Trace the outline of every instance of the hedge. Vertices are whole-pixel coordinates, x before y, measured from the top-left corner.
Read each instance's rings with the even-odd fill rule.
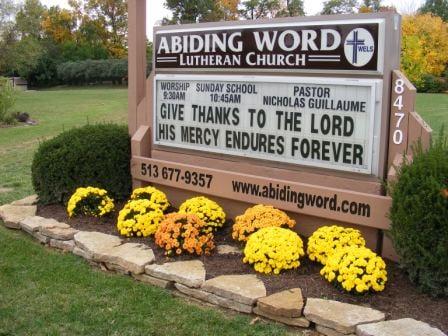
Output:
[[[32,164],[32,181],[34,189],[39,197],[39,201],[44,204],[59,203],[65,203],[73,192],[79,187],[90,186],[104,188],[115,199],[125,199],[129,196],[131,189],[130,160],[130,140],[127,127],[113,124],[103,124],[99,125],[89,125],[64,132],[54,138],[41,143],[34,157]]]
[[[421,146],[416,146],[413,161],[404,165],[399,169],[398,180],[391,188],[392,204],[390,215],[392,224],[390,231],[394,246],[400,258],[400,264],[407,272],[411,281],[423,291],[433,296],[448,296],[448,140],[443,135],[435,141],[427,152],[422,151]]]
[[[106,59],[102,60],[90,60],[71,62],[67,62],[60,64],[57,68],[57,75],[59,80],[63,83],[73,85],[95,84],[107,82],[112,82],[115,84],[121,84],[125,81],[127,81],[128,71],[128,61],[125,59]],[[151,69],[151,63],[149,63],[147,69],[147,73],[149,73]]]

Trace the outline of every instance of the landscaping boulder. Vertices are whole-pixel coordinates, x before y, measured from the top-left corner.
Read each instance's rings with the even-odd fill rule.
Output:
[[[274,315],[292,318],[302,316],[303,303],[303,299],[302,292],[300,288],[295,288],[283,291],[258,299],[257,304],[258,310],[263,312],[269,315]]]
[[[252,312],[252,305],[243,304],[243,303],[235,301],[235,300],[219,296],[209,292],[199,289],[195,288],[191,288],[175,282],[175,287],[182,293],[186,295],[218,306],[227,308],[244,313],[248,313],[248,314]]]
[[[20,228],[30,234],[34,234],[36,232],[40,232],[40,230],[54,228],[69,229],[70,227],[68,224],[59,222],[51,218],[46,218],[38,216],[29,216],[20,221]]]
[[[236,247],[234,246],[222,244],[223,245],[217,245],[216,250],[217,253],[221,255],[234,254],[242,254],[242,251]]]
[[[76,246],[85,253],[79,252],[77,249],[76,252],[77,252],[87,259],[91,259],[94,261],[101,261],[101,257],[109,250],[114,247],[121,245],[121,240],[119,237],[98,232],[94,232],[80,231],[74,235],[74,239]]]
[[[150,275],[158,278],[179,283],[189,287],[200,287],[205,280],[206,272],[204,266],[202,262],[198,260],[193,260],[189,261],[182,261],[166,263],[161,265],[156,265],[156,264],[145,266],[145,272]]]
[[[146,283],[162,288],[168,289],[173,287],[174,282],[158,278],[145,274],[132,274],[132,277],[137,280]]]
[[[248,305],[253,305],[260,298],[266,296],[266,289],[262,281],[258,279],[255,275],[224,275],[208,280],[202,285],[202,289],[208,292],[210,292],[222,297],[230,299]]]
[[[11,203],[9,204],[13,205],[17,205],[21,206],[28,205],[35,205],[38,201],[38,196],[34,194],[35,195],[31,195],[19,200],[14,201]]]
[[[38,216],[29,216],[20,221],[19,224],[22,230],[30,234],[33,234],[33,232],[38,232],[41,225],[43,221],[45,221],[48,219]],[[56,222],[55,220],[52,221]]]
[[[356,327],[356,335],[361,336],[433,336],[446,336],[446,334],[436,328],[432,327],[426,323],[409,318],[405,318],[401,319],[374,323],[364,324]]]
[[[7,205],[0,206],[0,217],[4,222],[6,227],[14,229],[20,229],[20,222],[27,217],[36,215],[37,207],[34,205],[28,205],[24,206],[5,204]]]
[[[73,240],[64,240],[50,239],[49,243],[50,247],[51,247],[63,250],[64,251],[72,252],[75,246],[75,244]]]
[[[306,318],[302,317],[287,317],[273,314],[266,312],[262,310],[257,306],[253,308],[253,313],[269,319],[278,322],[283,323],[290,326],[306,328],[309,327],[310,323]]]
[[[39,230],[41,234],[56,240],[66,241],[69,240],[73,240],[75,234],[79,231],[70,227],[66,228],[58,226],[55,227],[41,226]]]
[[[327,336],[357,336],[353,333],[348,334],[342,333],[341,333],[333,329],[325,327],[320,325],[316,325],[316,331],[320,333],[319,334]]]
[[[349,334],[354,333],[357,325],[362,324],[383,321],[385,318],[385,314],[377,310],[370,308],[329,300],[314,298],[308,298],[304,310],[304,314],[307,319],[321,326],[335,330],[343,334]]]
[[[136,274],[144,273],[146,265],[152,263],[155,259],[152,249],[144,245],[136,243],[124,243],[126,244],[111,247],[102,251],[98,251],[95,259],[100,262],[104,262],[110,265],[106,267],[110,269],[115,265],[119,266],[119,268],[114,268],[115,271],[119,271],[130,272]]]

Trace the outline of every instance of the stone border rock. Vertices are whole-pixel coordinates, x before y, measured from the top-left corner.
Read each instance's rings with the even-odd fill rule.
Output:
[[[0,217],[8,228],[21,229],[45,245],[78,255],[102,270],[132,276],[135,280],[166,289],[170,289],[201,302],[210,304],[261,317],[295,327],[307,328],[311,326],[322,335],[333,336],[413,336],[416,329],[426,336],[447,336],[443,332],[424,323],[413,319],[404,319],[385,321],[385,314],[377,310],[356,305],[318,298],[308,298],[305,303],[300,288],[290,289],[267,296],[264,284],[256,275],[223,275],[207,280],[205,268],[201,260],[169,262],[159,265],[155,263],[153,250],[145,245],[133,243],[123,243],[119,237],[98,232],[89,232],[75,230],[65,223],[61,223],[53,219],[36,216],[35,195],[0,207]],[[220,253],[238,253],[225,247]]]

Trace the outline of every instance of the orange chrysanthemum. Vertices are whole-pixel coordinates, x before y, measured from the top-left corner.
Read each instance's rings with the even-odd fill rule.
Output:
[[[262,228],[269,227],[273,227],[292,228],[295,226],[296,222],[292,219],[284,212],[271,206],[263,205],[260,204],[247,209],[244,214],[236,217],[232,234],[233,239],[241,241],[247,241],[249,235],[257,231]]]
[[[155,235],[155,241],[157,245],[166,250],[165,255],[172,255],[174,254],[179,255],[185,252],[200,255],[204,254],[208,255],[215,246],[213,240],[214,237],[212,233],[205,233],[203,229],[207,224],[195,214],[185,214],[173,213],[165,216],[165,219],[161,222]]]

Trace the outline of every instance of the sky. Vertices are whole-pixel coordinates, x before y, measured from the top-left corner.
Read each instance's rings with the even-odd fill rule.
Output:
[[[147,35],[149,40],[152,41],[152,27],[160,22],[165,17],[169,17],[171,12],[163,7],[164,0],[147,0]],[[383,5],[394,5],[400,13],[405,14],[411,13],[420,7],[424,0],[383,0]],[[304,0],[305,11],[306,15],[314,15],[319,13],[322,9],[322,5],[325,0]],[[47,6],[51,6],[58,5],[62,7],[68,7],[67,0],[41,0],[41,2]]]

